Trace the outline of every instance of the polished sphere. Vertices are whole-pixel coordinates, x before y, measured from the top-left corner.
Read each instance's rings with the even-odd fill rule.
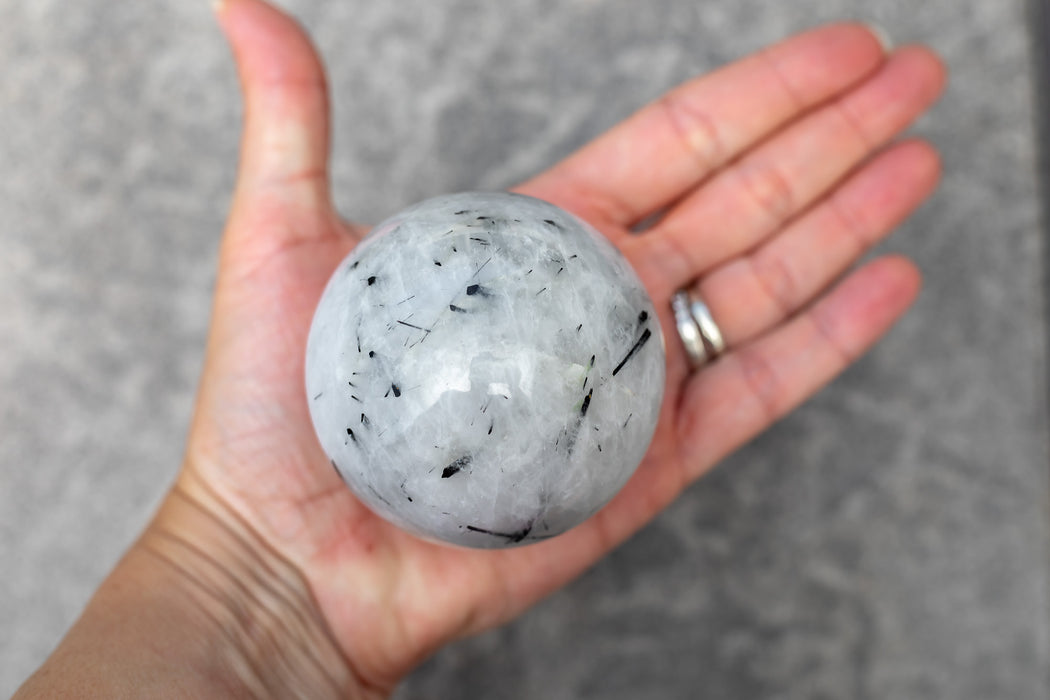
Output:
[[[648,448],[660,412],[665,374],[663,338],[652,301],[624,257],[603,237],[574,216],[544,201],[508,193],[465,193],[431,198],[380,223],[335,271],[319,303],[310,332],[306,358],[306,395],[319,440],[333,465],[355,494],[377,514],[420,537],[466,546],[490,548],[514,546],[550,538],[575,526],[604,506],[628,480]]]

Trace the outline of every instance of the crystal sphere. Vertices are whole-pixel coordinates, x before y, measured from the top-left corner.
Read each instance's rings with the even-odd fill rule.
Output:
[[[579,524],[606,504],[627,481],[646,452],[659,415],[665,380],[664,342],[653,303],[625,258],[603,236],[569,213],[541,200],[509,193],[461,193],[425,200],[378,224],[338,267],[322,295],[310,330],[306,356],[307,399],[317,435],[332,464],[359,499],[380,516],[421,537],[469,547],[496,548],[525,544],[553,537]]]

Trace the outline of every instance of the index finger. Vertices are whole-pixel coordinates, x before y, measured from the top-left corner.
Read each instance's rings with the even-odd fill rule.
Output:
[[[602,228],[630,226],[675,201],[723,165],[803,113],[841,93],[876,69],[884,61],[886,50],[876,31],[866,25],[849,23],[824,26],[796,36],[710,74],[689,81],[660,98],[557,165],[515,189],[572,210]]]

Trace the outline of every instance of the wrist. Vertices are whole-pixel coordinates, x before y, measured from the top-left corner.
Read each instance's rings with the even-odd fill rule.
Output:
[[[207,630],[203,661],[223,685],[240,687],[254,697],[369,698],[358,684],[347,661],[331,635],[307,584],[296,568],[258,536],[256,532],[202,484],[184,477],[176,486],[138,545],[158,563],[157,570],[170,580],[173,594],[201,617],[197,624]]]
[[[382,694],[362,688],[329,632],[306,583],[295,568],[272,549],[203,487],[180,479],[145,532],[98,591],[79,620],[47,663],[23,688],[24,697],[49,697],[65,687],[79,696],[149,696],[323,698],[376,698]]]

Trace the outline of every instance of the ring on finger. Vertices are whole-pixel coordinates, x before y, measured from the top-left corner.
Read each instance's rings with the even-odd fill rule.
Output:
[[[696,370],[703,366],[709,359],[708,354],[701,331],[690,310],[690,295],[684,290],[680,290],[671,297],[671,307],[674,315],[677,331],[692,369]]]
[[[723,334],[714,320],[708,307],[696,293],[690,290],[687,294],[689,301],[689,308],[691,315],[697,326],[708,356],[708,361],[712,361],[725,352],[726,346]]]

